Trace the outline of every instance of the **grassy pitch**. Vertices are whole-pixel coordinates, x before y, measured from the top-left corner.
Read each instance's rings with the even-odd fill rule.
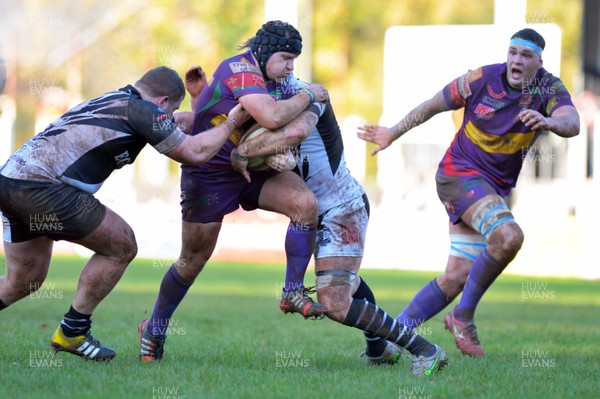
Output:
[[[600,286],[599,282],[510,276],[501,276],[484,298],[477,313],[478,333],[487,353],[485,358],[473,359],[462,356],[455,347],[452,337],[442,326],[443,313],[419,327],[419,333],[446,349],[451,363],[443,372],[428,379],[418,379],[409,374],[410,358],[403,358],[398,366],[368,367],[359,355],[364,349],[363,333],[328,320],[306,321],[297,315],[285,315],[276,307],[284,273],[284,265],[210,263],[191,289],[172,320],[164,361],[158,364],[139,363],[137,326],[142,319],[150,315],[162,277],[171,262],[155,260],[135,260],[115,289],[94,313],[92,332],[101,342],[117,350],[117,357],[108,364],[88,362],[66,353],[52,354],[49,341],[63,314],[68,310],[84,259],[58,256],[53,259],[48,279],[36,292],[0,313],[2,332],[0,340],[0,375],[3,382],[0,397],[189,399],[194,398],[385,398],[414,399],[463,398],[597,398],[600,387]],[[402,271],[364,270],[362,274],[373,290],[381,307],[395,316],[434,274]],[[306,282],[314,281],[311,270]],[[4,259],[0,257],[0,265],[4,273]]]

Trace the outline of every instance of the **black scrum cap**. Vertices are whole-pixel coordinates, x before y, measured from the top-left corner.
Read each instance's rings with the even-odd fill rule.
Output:
[[[266,22],[259,30],[258,30],[251,44],[251,51],[259,63],[263,75],[267,78],[266,71],[266,65],[270,57],[277,52],[288,52],[296,55],[300,55],[302,48],[302,38],[298,30],[288,23],[277,20]]]

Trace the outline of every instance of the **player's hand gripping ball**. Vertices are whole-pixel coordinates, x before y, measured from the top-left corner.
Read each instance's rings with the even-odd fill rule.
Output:
[[[296,166],[296,160],[294,155],[290,149],[288,151],[280,153],[262,156],[252,157],[249,158],[247,168],[251,171],[264,171],[269,169],[273,169],[281,172],[293,170]],[[267,131],[267,129],[257,124],[255,124],[246,131],[240,139],[240,144]]]

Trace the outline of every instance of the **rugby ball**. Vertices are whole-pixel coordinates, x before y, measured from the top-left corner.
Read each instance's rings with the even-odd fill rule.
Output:
[[[264,171],[270,169],[274,169],[281,172],[293,170],[296,166],[296,160],[294,155],[289,149],[288,151],[281,153],[255,157],[249,157],[247,168],[251,171]],[[256,137],[268,130],[258,124],[255,124],[246,131],[242,136],[239,143],[242,143],[254,137]]]

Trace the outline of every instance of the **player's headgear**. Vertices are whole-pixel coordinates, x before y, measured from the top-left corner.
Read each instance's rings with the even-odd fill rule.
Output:
[[[267,78],[266,69],[267,62],[272,55],[277,52],[288,52],[297,55],[301,55],[302,45],[302,38],[297,29],[288,23],[276,20],[266,22],[257,32],[253,39],[250,47],[253,54],[259,63],[260,68],[265,78]]]

